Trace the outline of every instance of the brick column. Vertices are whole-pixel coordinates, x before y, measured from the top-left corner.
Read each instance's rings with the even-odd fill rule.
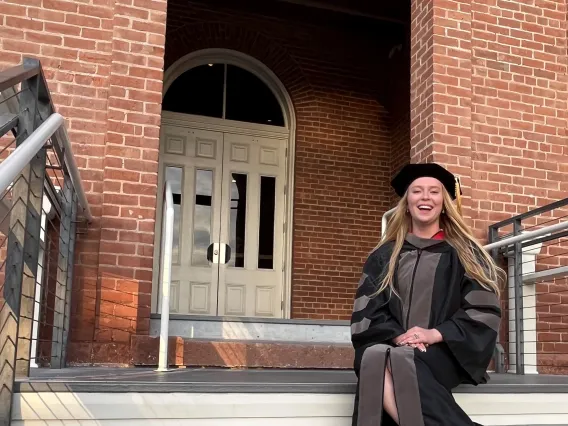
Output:
[[[411,162],[438,162],[460,176],[464,189],[464,216],[469,217],[471,178],[471,34],[471,0],[412,0],[411,9]]]
[[[159,134],[165,41],[166,0],[117,0],[115,5],[109,99],[108,104],[108,127],[104,160],[104,188],[99,261],[100,296],[96,341],[99,348],[94,349],[103,362],[128,362],[130,339],[133,334],[147,334],[149,330],[154,230],[157,186]]]

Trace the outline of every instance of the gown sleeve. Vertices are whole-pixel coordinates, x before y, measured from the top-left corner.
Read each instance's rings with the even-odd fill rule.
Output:
[[[497,295],[481,286],[476,280],[464,275],[461,285],[461,307],[452,317],[435,328],[440,332],[454,357],[475,383],[482,383],[485,377],[487,368],[492,358],[497,339],[501,316],[500,304]]]
[[[387,289],[376,296],[370,297],[378,288],[383,272],[385,262],[374,252],[369,257],[364,265],[362,274],[356,294],[351,319],[351,338],[355,351],[355,372],[365,348],[374,344],[392,344],[391,340],[405,332],[403,328],[398,321],[392,314],[389,308],[389,296],[391,292]]]

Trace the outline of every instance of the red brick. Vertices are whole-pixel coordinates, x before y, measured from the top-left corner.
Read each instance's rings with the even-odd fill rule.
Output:
[[[97,213],[97,228],[79,239],[83,250],[77,264],[78,300],[95,311],[93,292],[98,278],[122,293],[128,286],[132,304],[141,308],[150,301],[133,297],[137,292],[150,294],[158,165],[158,149],[163,73],[175,60],[198,49],[219,47],[242,51],[262,61],[279,76],[294,102],[297,117],[292,315],[297,318],[348,319],[361,263],[378,239],[380,216],[396,199],[387,182],[406,161],[440,161],[463,177],[467,217],[476,235],[485,236],[487,224],[561,196],[566,189],[559,179],[568,170],[565,144],[567,84],[566,77],[566,5],[540,1],[533,6],[517,1],[463,2],[441,0],[411,1],[410,43],[388,58],[388,45],[347,31],[339,33],[331,24],[295,25],[296,31],[290,32],[290,18],[285,15],[263,19],[258,12],[239,12],[240,5],[227,10],[220,6],[196,6],[176,0],[165,1],[147,0],[48,0],[14,1],[1,10],[6,16],[1,39],[3,64],[16,64],[24,55],[41,55],[52,95],[60,111],[69,119],[69,130],[93,211]],[[132,332],[147,333],[148,323],[124,308],[112,298],[100,304],[105,330],[96,335],[100,341],[127,343]],[[368,61],[368,51],[377,52],[376,62]],[[539,329],[550,329],[550,323],[538,321]],[[83,312],[83,318],[94,322],[93,313]],[[166,18],[169,42],[164,51]],[[409,57],[411,79],[401,77],[408,74]]]

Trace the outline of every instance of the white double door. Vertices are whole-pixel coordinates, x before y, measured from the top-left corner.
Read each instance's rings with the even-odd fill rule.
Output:
[[[285,197],[286,139],[251,136],[244,134],[192,129],[177,125],[163,124],[161,135],[161,185],[166,178],[172,183],[174,195],[175,223],[170,312],[183,314],[264,317],[282,317],[283,252]]]

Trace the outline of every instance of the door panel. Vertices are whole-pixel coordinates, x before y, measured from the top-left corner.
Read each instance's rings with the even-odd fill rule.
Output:
[[[285,194],[285,154],[286,140],[200,130],[171,125],[163,125],[160,159],[162,185],[165,178],[171,181],[174,194],[174,238],[170,310],[178,314],[278,317],[282,316],[282,292]]]
[[[220,242],[231,246],[231,260],[226,264],[221,264],[219,272],[219,315],[229,315],[278,317],[282,315],[281,303],[282,297],[282,256],[283,232],[285,142],[271,139],[224,133],[223,183],[222,190]]]
[[[219,241],[219,216],[221,196],[223,133],[190,129],[168,125],[163,128],[163,150],[162,155],[166,177],[177,176],[183,171],[182,187],[179,206],[175,211],[174,242],[174,262],[172,266],[171,305],[171,312],[186,314],[217,315],[218,266],[207,259],[207,248],[214,242]]]

